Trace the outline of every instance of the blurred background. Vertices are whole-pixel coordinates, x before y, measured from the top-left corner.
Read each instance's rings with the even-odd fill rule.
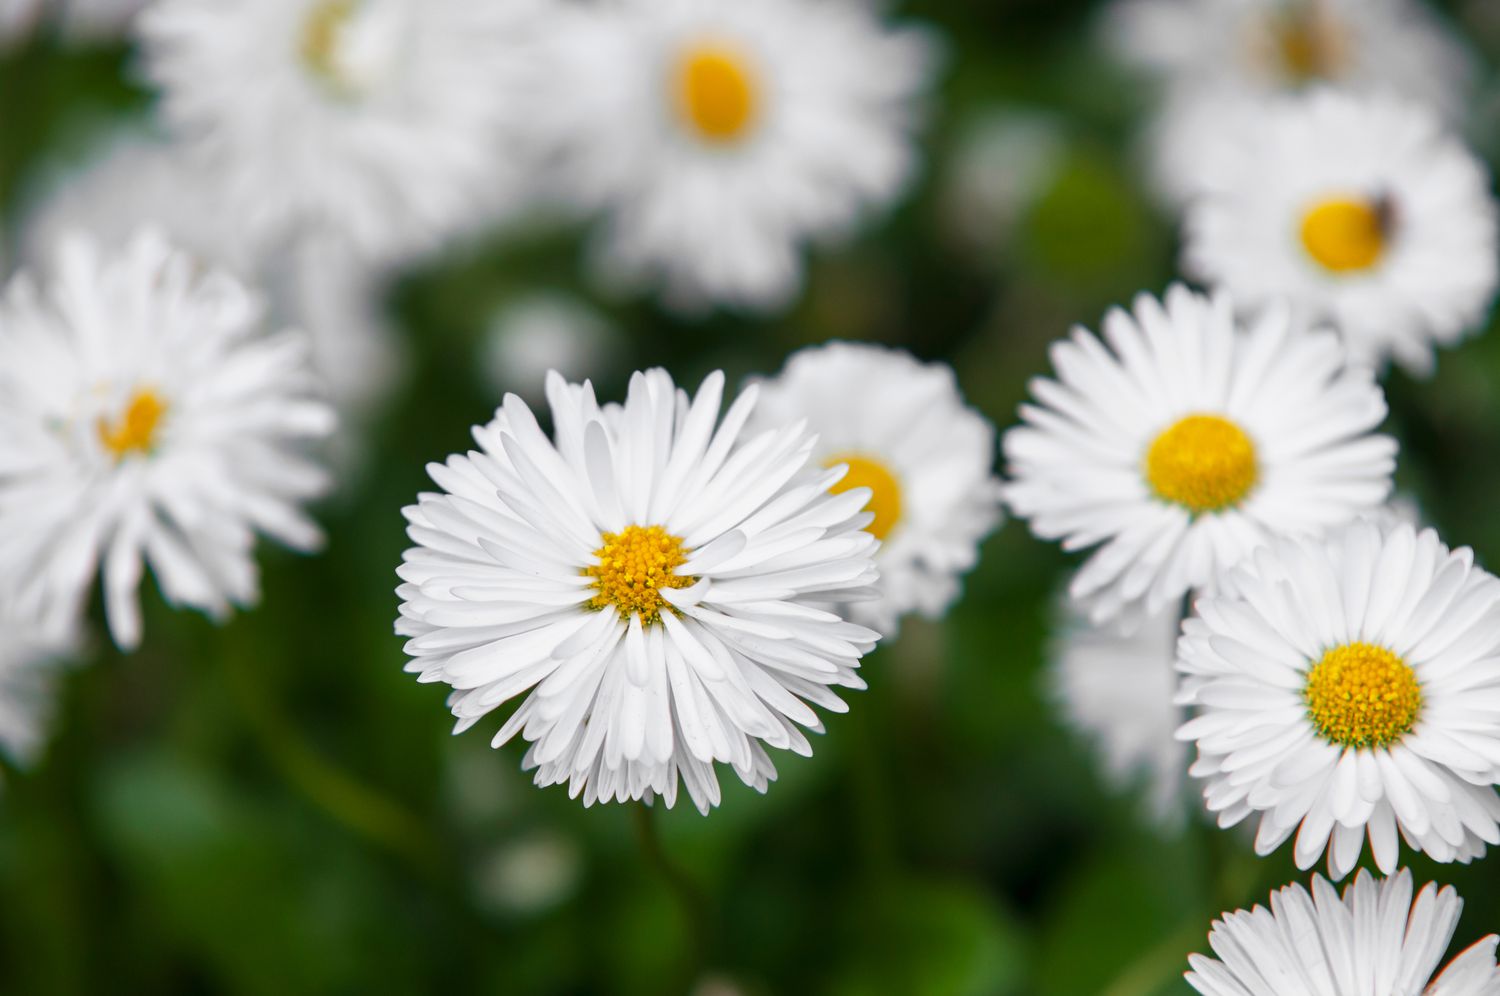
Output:
[[[705,819],[689,806],[655,813],[663,850],[645,846],[630,806],[584,808],[559,789],[537,790],[520,768],[521,744],[490,750],[494,725],[453,738],[443,690],[403,674],[393,574],[406,543],[399,509],[428,485],[423,464],[463,447],[509,389],[535,400],[547,366],[594,379],[601,397],[621,397],[630,370],[661,364],[687,384],[720,367],[734,380],[779,369],[789,351],[834,338],[879,341],[952,363],[971,404],[1004,429],[1054,337],[1174,278],[1176,231],[1136,170],[1139,128],[1152,96],[1100,53],[1096,4],[1071,0],[911,0],[895,12],[934,25],[947,40],[948,62],[923,142],[924,171],[908,198],[849,245],[813,256],[805,295],[776,319],[679,318],[646,300],[601,297],[580,277],[578,229],[543,223],[446,253],[401,272],[382,305],[401,347],[393,395],[370,420],[341,489],[317,511],[330,536],[325,554],[306,559],[263,545],[264,603],[223,626],[166,607],[148,584],[145,647],[126,657],[98,635],[63,681],[49,750],[32,772],[7,772],[0,794],[0,993],[342,993],[346,992],[975,994],[1148,996],[1184,992],[1185,953],[1202,949],[1210,919],[1298,878],[1288,849],[1257,860],[1244,834],[1219,832],[1195,817],[1168,831],[1150,821],[1141,797],[1106,790],[1088,745],[1063,727],[1043,678],[1067,558],[1012,521],[990,538],[962,601],[941,625],[912,620],[864,665],[870,687],[828,724],[810,759],[778,758],[781,777],[765,798],[726,778],[724,805]],[[11,41],[0,53],[0,270],[18,256],[20,222],[57,177],[85,163],[102,138],[153,107],[125,39],[54,29]],[[1432,380],[1389,374],[1390,429],[1403,443],[1398,482],[1452,545],[1470,545],[1492,570],[1500,563],[1500,337],[1491,332],[1441,355]],[[1486,61],[1484,89],[1467,137],[1492,163],[1500,148],[1500,9],[1490,0],[1438,5]],[[1500,929],[1500,859],[1452,868],[1416,859],[1417,879],[1454,883],[1466,900],[1459,945]]]

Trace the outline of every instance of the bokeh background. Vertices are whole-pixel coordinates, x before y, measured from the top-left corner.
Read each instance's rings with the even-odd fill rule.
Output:
[[[404,344],[398,389],[372,424],[342,489],[318,510],[330,544],[312,559],[263,548],[264,604],[223,626],[166,608],[148,584],[145,647],[126,657],[98,637],[64,681],[51,746],[36,771],[6,774],[0,796],[0,993],[612,993],[1131,996],[1188,992],[1179,976],[1216,915],[1299,877],[1287,852],[1257,860],[1244,837],[1193,820],[1169,833],[1144,820],[1141,799],[1106,791],[1087,745],[1063,728],[1042,679],[1066,558],[1012,521],[988,541],[962,601],[942,624],[913,622],[865,662],[869,686],[815,743],[815,757],[778,759],[782,777],[763,798],[727,778],[724,805],[705,819],[689,807],[655,813],[661,851],[652,848],[630,806],[583,808],[560,789],[537,790],[520,770],[521,744],[490,750],[494,722],[455,739],[440,687],[416,684],[393,635],[395,568],[405,543],[400,508],[427,485],[423,464],[462,447],[508,389],[538,392],[522,358],[550,352],[617,398],[632,369],[663,364],[683,383],[721,367],[734,379],[777,370],[790,351],[835,337],[886,342],[953,364],[971,403],[1004,429],[1054,337],[1144,290],[1159,292],[1173,279],[1176,233],[1136,172],[1137,131],[1152,96],[1100,54],[1094,4],[1067,0],[911,0],[896,12],[935,25],[948,40],[947,68],[924,140],[924,172],[908,199],[849,246],[814,256],[804,297],[775,320],[677,318],[644,299],[603,298],[580,277],[578,230],[542,224],[429,260],[396,281],[385,303]],[[1443,355],[1431,381],[1390,374],[1391,430],[1403,442],[1398,483],[1453,545],[1471,545],[1492,570],[1500,561],[1500,336],[1493,331]],[[0,217],[13,261],[19,221],[51,179],[153,103],[125,45],[42,36],[0,54]],[[1500,858],[1467,869],[1413,861],[1419,878],[1454,883],[1466,899],[1460,944],[1500,928]],[[1494,71],[1500,14],[1492,0],[1441,5]],[[1500,148],[1500,84],[1489,78],[1468,139],[1493,161]],[[581,308],[588,336],[541,335],[520,355],[494,338],[519,318],[576,327]]]

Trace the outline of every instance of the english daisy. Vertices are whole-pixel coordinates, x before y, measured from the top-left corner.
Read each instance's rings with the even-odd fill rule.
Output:
[[[1188,749],[1173,737],[1183,717],[1173,700],[1177,685],[1174,662],[1180,620],[1175,607],[1150,617],[1137,626],[1094,625],[1069,606],[1058,636],[1053,640],[1046,679],[1049,693],[1071,727],[1092,741],[1108,782],[1121,792],[1144,784],[1151,817],[1168,828],[1182,822],[1187,783]]]
[[[44,740],[53,710],[54,686],[63,661],[75,642],[72,638],[43,632],[35,621],[6,610],[0,610],[0,752],[12,766],[25,767],[33,762]]]
[[[1375,363],[1391,357],[1417,373],[1431,370],[1433,344],[1450,345],[1481,324],[1494,296],[1497,277],[1497,217],[1486,168],[1427,109],[1387,98],[1358,99],[1326,91],[1269,109],[1235,152],[1212,171],[1186,218],[1183,268],[1234,295],[1237,303],[1250,307],[1285,298],[1310,319],[1333,322],[1356,360]]]
[[[625,0],[577,11],[575,22],[556,32],[557,52],[549,62],[555,89],[549,105],[560,147],[556,167],[559,194],[573,205],[605,214],[597,244],[597,259],[612,280],[662,284],[669,302],[689,308],[712,304],[768,309],[786,303],[800,287],[804,244],[843,238],[856,223],[894,198],[913,171],[915,152],[912,136],[936,60],[930,39],[915,30],[888,28],[859,0],[761,0],[752,4],[728,4],[713,0]]]
[[[518,192],[521,124],[535,108],[529,86],[535,5],[521,0],[159,0],[140,19],[150,78],[162,88],[164,117],[224,176],[229,207],[242,237],[265,242],[310,225],[323,225],[348,236],[367,253],[385,256],[421,250],[469,225],[481,206],[501,203]]]
[[[1500,993],[1500,972],[1496,966],[1497,936],[1490,935],[1461,952],[1437,977],[1432,978],[1455,932],[1463,904],[1454,889],[1429,883],[1414,898],[1411,871],[1404,869],[1395,877],[1378,880],[1363,869],[1342,896],[1322,877],[1314,875],[1311,893],[1297,883],[1272,893],[1270,911],[1261,906],[1225,914],[1210,930],[1209,943],[1218,959],[1192,954],[1186,980],[1203,996],[1495,996]]]
[[[1115,308],[1104,319],[1104,342],[1080,327],[1050,350],[1057,380],[1036,378],[1030,387],[1036,402],[1021,406],[1022,425],[1008,431],[1002,439],[1011,479],[1004,492],[1010,506],[1043,539],[1059,539],[1069,551],[1099,546],[1074,578],[1069,594],[1087,602],[1092,621],[1162,612],[1193,589],[1209,586],[1228,568],[1271,537],[1336,527],[1382,502],[1390,490],[1396,443],[1373,432],[1387,410],[1370,370],[1346,366],[1336,336],[1326,331],[1298,332],[1283,309],[1270,309],[1247,327],[1237,326],[1227,297],[1206,298],[1175,285],[1161,304],[1145,294],[1137,298],[1133,314]]]
[[[875,517],[865,529],[882,542],[875,559],[880,571],[879,599],[849,604],[850,617],[889,636],[895,633],[901,616],[914,610],[929,618],[939,618],[959,596],[962,576],[976,564],[979,544],[999,521],[999,483],[992,473],[996,437],[991,423],[965,404],[951,368],[944,363],[923,364],[904,351],[868,344],[836,342],[794,353],[778,376],[762,383],[757,425],[765,429],[803,419],[818,439],[812,457],[824,467],[847,466],[848,472],[834,487],[835,492],[868,487],[872,495],[868,509]]]
[[[449,703],[461,732],[512,698],[525,697],[492,740],[496,747],[518,734],[531,743],[523,762],[541,785],[564,783],[585,802],[661,798],[673,806],[680,777],[695,805],[704,813],[721,799],[714,762],[729,763],[742,780],[762,792],[776,773],[765,747],[811,753],[801,728],[822,729],[808,702],[838,712],[846,708],[831,687],[863,688],[855,669],[878,635],[815,605],[868,596],[875,576],[867,489],[833,494],[844,468],[825,469],[810,461],[814,440],[799,423],[745,436],[757,391],[749,387],[719,420],[724,377],[713,373],[692,399],[660,369],[634,375],[625,405],[598,406],[592,388],[549,375],[547,388],[555,434],[549,439],[521,399],[509,394],[491,422],[473,430],[480,448],[427,468],[442,490],[405,509],[414,546],[402,558],[398,629],[420,680],[452,685]]]
[[[1492,787],[1500,777],[1500,581],[1473,565],[1472,550],[1449,551],[1432,531],[1361,520],[1323,540],[1289,539],[1260,550],[1234,573],[1234,593],[1199,599],[1179,645],[1180,702],[1197,710],[1177,736],[1197,744],[1198,758],[1190,773],[1203,780],[1207,806],[1226,827],[1260,813],[1256,850],[1267,855],[1297,832],[1294,853],[1298,867],[1309,868],[1326,849],[1330,872],[1336,880],[1354,868],[1367,833],[1376,863],[1387,874],[1397,867],[1398,831],[1410,847],[1443,862],[1469,861],[1500,840],[1500,799]]]
[[[105,609],[114,640],[130,649],[142,638],[137,591],[145,564],[149,563],[167,600],[218,615],[256,600],[256,571],[251,551],[257,530],[298,549],[313,549],[321,534],[299,507],[328,484],[322,471],[299,452],[305,442],[330,432],[333,412],[315,397],[303,339],[291,333],[261,334],[259,303],[241,284],[221,272],[207,273],[154,235],[144,234],[118,255],[106,258],[88,241],[69,242],[58,256],[56,276],[40,289],[26,274],[14,279],[0,309],[0,594],[8,594],[16,611],[60,629],[80,613],[95,575],[102,575]]]

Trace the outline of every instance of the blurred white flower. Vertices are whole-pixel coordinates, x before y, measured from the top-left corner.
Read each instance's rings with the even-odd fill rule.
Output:
[[[841,240],[872,211],[888,204],[904,186],[916,165],[913,135],[936,59],[931,38],[911,28],[889,29],[860,0],[767,0],[737,4],[708,0],[626,0],[579,9],[557,37],[548,114],[561,147],[556,179],[560,196],[580,209],[603,212],[595,254],[606,276],[621,283],[658,283],[672,305],[693,309],[715,304],[761,309],[783,307],[801,288],[804,244]]]
[[[838,712],[847,708],[830,686],[864,687],[855,669],[878,635],[811,604],[862,597],[872,590],[874,538],[862,531],[869,492],[829,493],[839,474],[810,464],[813,438],[798,424],[741,439],[757,393],[749,387],[719,419],[724,376],[713,373],[692,399],[660,369],[634,375],[625,405],[598,406],[590,387],[548,377],[554,437],[544,435],[527,405],[511,394],[491,423],[473,430],[480,449],[427,468],[444,493],[424,495],[405,511],[414,545],[402,558],[398,633],[408,637],[409,671],[453,687],[449,702],[461,732],[522,692],[527,696],[492,740],[497,747],[519,733],[532,744],[523,761],[540,786],[568,782],[571,795],[594,801],[661,798],[673,806],[680,777],[695,805],[705,813],[721,799],[714,762],[729,763],[744,782],[763,792],[776,773],[765,747],[812,752],[801,726],[819,732],[821,723],[807,701]]]
[[[1006,246],[1030,207],[1052,187],[1066,152],[1066,140],[1059,122],[1044,114],[1024,111],[991,111],[970,124],[959,136],[943,186],[942,207],[947,227],[966,244],[982,252]]]
[[[42,0],[0,0],[0,52],[28,38],[38,22],[42,6]]]
[[[1469,861],[1500,840],[1500,740],[1500,580],[1473,565],[1472,550],[1449,551],[1432,531],[1362,520],[1324,540],[1283,540],[1259,551],[1236,571],[1233,595],[1199,598],[1179,644],[1178,670],[1184,675],[1178,700],[1197,712],[1177,736],[1196,743],[1199,756],[1190,773],[1204,780],[1206,805],[1226,828],[1260,813],[1256,852],[1268,855],[1297,832],[1294,855],[1298,868],[1310,868],[1326,848],[1331,876],[1341,879],[1356,865],[1367,833],[1376,864],[1389,875],[1398,866],[1398,836],[1436,861]]]
[[[760,383],[761,399],[754,427],[765,430],[803,420],[818,440],[812,458],[824,467],[848,466],[848,473],[832,488],[837,494],[855,488],[870,488],[872,521],[865,529],[882,542],[877,555],[879,599],[849,603],[849,618],[891,637],[897,632],[901,615],[913,611],[938,619],[960,595],[960,578],[977,563],[979,545],[1000,520],[1000,482],[994,477],[995,433],[992,424],[964,403],[952,369],[944,363],[923,364],[906,352],[869,344],[837,342],[796,352],[779,375]]]
[[[72,632],[46,632],[33,620],[6,609],[0,609],[0,752],[15,766],[26,767],[33,763],[45,739],[53,711],[56,684],[66,657],[77,643]]]
[[[151,565],[166,600],[223,616],[231,604],[248,605],[258,597],[252,547],[257,530],[301,550],[315,548],[321,534],[298,506],[327,488],[325,473],[298,453],[302,443],[330,432],[334,415],[315,395],[303,339],[293,334],[262,335],[260,302],[228,274],[204,271],[154,235],[141,235],[122,254],[102,258],[96,246],[81,240],[63,246],[54,276],[41,289],[25,274],[14,279],[0,308],[0,589],[17,611],[43,620],[49,630],[64,628],[80,615],[94,576],[102,575],[105,607],[114,641],[128,649],[140,643],[141,621],[137,592],[144,564]]]
[[[1418,0],[1122,0],[1106,10],[1102,25],[1105,43],[1124,61],[1155,77],[1163,86],[1162,105],[1151,128],[1151,159],[1158,185],[1171,202],[1183,203],[1199,190],[1204,166],[1226,161],[1228,144],[1256,116],[1263,100],[1323,82],[1354,93],[1394,93],[1431,106],[1452,121],[1459,120],[1477,75],[1476,57]]]
[[[1498,996],[1500,987],[1495,955],[1498,938],[1492,934],[1461,952],[1435,980],[1433,976],[1454,935],[1463,904],[1453,888],[1428,883],[1414,899],[1411,871],[1403,868],[1396,877],[1379,880],[1363,869],[1341,897],[1323,877],[1314,875],[1311,894],[1298,883],[1271,893],[1271,907],[1230,912],[1214,923],[1207,939],[1221,960],[1191,954],[1187,982],[1205,996],[1287,996],[1316,993],[1320,996]]]
[[[591,380],[608,370],[620,351],[619,332],[604,315],[576,296],[558,292],[538,291],[507,303],[492,316],[483,342],[481,364],[489,385],[499,394],[513,392],[533,403],[543,400],[542,386],[549,371],[556,371],[571,381]]]
[[[1387,98],[1360,99],[1325,91],[1269,109],[1224,163],[1205,179],[1204,192],[1186,214],[1183,268],[1231,293],[1240,306],[1255,308],[1277,300],[1290,301],[1305,320],[1335,324],[1355,360],[1378,365],[1392,357],[1413,372],[1430,372],[1433,344],[1451,345],[1481,325],[1494,297],[1497,278],[1497,216],[1486,168],[1424,108]]]
[[[1182,719],[1182,710],[1172,702],[1178,685],[1174,666],[1180,611],[1174,605],[1131,628],[1091,624],[1073,606],[1068,606],[1049,653],[1048,689],[1071,727],[1092,741],[1108,783],[1119,792],[1144,787],[1151,816],[1166,828],[1179,825],[1184,818],[1189,757],[1187,747],[1174,738]]]
[[[162,89],[164,118],[224,176],[225,200],[218,217],[243,239],[266,244],[320,225],[349,237],[362,252],[384,258],[427,249],[518,196],[521,181],[519,137],[526,119],[537,111],[529,86],[538,5],[520,0],[159,0],[140,19],[149,75]]]
[[[1373,432],[1387,413],[1383,394],[1367,368],[1348,366],[1332,331],[1299,332],[1282,308],[1269,309],[1246,329],[1236,325],[1229,298],[1197,295],[1179,285],[1168,290],[1164,306],[1145,294],[1136,299],[1133,315],[1115,308],[1104,319],[1104,342],[1080,327],[1050,350],[1057,380],[1037,378],[1030,383],[1035,402],[1021,406],[1023,424],[1006,432],[1002,445],[1009,464],[1008,504],[1040,538],[1060,540],[1067,551],[1097,547],[1068,588],[1094,622],[1159,613],[1194,589],[1214,587],[1227,569],[1272,537],[1332,529],[1379,505],[1390,492],[1396,442]]]
[[[486,856],[475,870],[474,885],[478,900],[487,909],[497,914],[513,916],[534,916],[551,910],[567,900],[577,889],[584,873],[584,860],[579,848],[570,838],[559,833],[539,833],[503,844]]]

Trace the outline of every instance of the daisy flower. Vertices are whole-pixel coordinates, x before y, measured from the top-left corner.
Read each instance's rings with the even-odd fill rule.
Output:
[[[1197,744],[1198,758],[1190,773],[1204,781],[1205,800],[1225,828],[1260,813],[1256,851],[1268,855],[1296,832],[1294,855],[1299,868],[1309,868],[1326,849],[1330,872],[1336,880],[1354,868],[1367,834],[1375,861],[1387,875],[1397,867],[1398,833],[1410,847],[1442,862],[1467,862],[1500,840],[1500,799],[1491,786],[1500,778],[1500,581],[1473,565],[1472,550],[1449,551],[1432,531],[1361,520],[1323,540],[1289,539],[1260,550],[1235,573],[1233,594],[1201,598],[1179,644],[1180,702],[1197,710],[1177,736]]]
[[[620,283],[660,283],[670,303],[689,308],[713,304],[765,309],[784,305],[800,289],[804,243],[842,239],[866,214],[891,202],[912,174],[916,152],[912,137],[935,64],[934,46],[924,33],[883,26],[866,4],[852,0],[761,0],[747,5],[705,0],[625,0],[582,10],[556,36],[550,113],[560,146],[556,168],[559,194],[572,205],[604,214],[596,256],[607,277]]]
[[[1459,38],[1442,24],[1420,0],[1124,0],[1108,8],[1103,23],[1105,44],[1123,61],[1157,80],[1164,90],[1159,111],[1149,131],[1151,163],[1159,186],[1171,202],[1183,203],[1198,191],[1204,165],[1225,161],[1236,135],[1255,118],[1265,101],[1324,83],[1355,94],[1394,93],[1435,108],[1448,120],[1459,120],[1477,76],[1477,61]]]
[[[1189,760],[1187,748],[1173,737],[1183,718],[1173,700],[1177,685],[1174,663],[1179,620],[1175,607],[1145,619],[1139,626],[1093,625],[1070,605],[1050,649],[1046,680],[1050,697],[1056,702],[1069,726],[1092,741],[1108,782],[1119,792],[1145,785],[1150,815],[1161,825],[1171,827],[1182,823]]]
[[[1271,893],[1270,911],[1261,906],[1225,914],[1209,931],[1209,944],[1220,960],[1197,954],[1189,955],[1188,983],[1205,996],[1288,996],[1317,993],[1321,996],[1495,996],[1500,993],[1500,972],[1496,966],[1497,937],[1492,935],[1467,948],[1434,979],[1433,975],[1454,934],[1463,904],[1454,889],[1429,883],[1414,898],[1411,871],[1404,869],[1395,877],[1378,880],[1363,869],[1342,897],[1323,877],[1314,875],[1311,894],[1298,883]]]
[[[1360,99],[1325,91],[1269,110],[1233,156],[1221,162],[1186,216],[1183,267],[1207,282],[1228,289],[1242,306],[1255,307],[1276,299],[1290,300],[1306,317],[1336,324],[1354,358],[1374,364],[1390,357],[1417,373],[1431,370],[1433,344],[1451,345],[1481,324],[1494,296],[1497,277],[1497,217],[1487,173],[1482,164],[1426,108],[1387,98]]]
[[[499,204],[519,189],[518,157],[519,123],[536,108],[527,89],[535,27],[533,3],[522,0],[159,0],[140,19],[149,75],[163,89],[163,116],[222,174],[241,237],[263,242],[308,225],[321,225],[346,234],[368,254],[387,256],[419,251],[468,226],[479,205]]]
[[[134,648],[142,636],[137,594],[143,567],[149,563],[167,600],[222,617],[230,606],[255,602],[257,579],[251,548],[257,530],[300,550],[315,548],[321,534],[299,507],[328,485],[323,472],[298,452],[305,441],[330,432],[333,412],[315,397],[304,342],[295,334],[262,335],[259,301],[226,273],[203,273],[190,257],[173,250],[155,235],[143,234],[119,255],[105,257],[88,241],[69,242],[59,255],[55,277],[42,290],[26,275],[14,279],[0,308],[0,593],[10,592],[15,610],[60,628],[79,615],[95,574],[102,574],[105,610],[113,637],[122,648]]]
[[[882,542],[875,560],[880,570],[879,599],[849,604],[852,619],[892,637],[902,615],[913,611],[938,619],[960,595],[962,575],[977,563],[979,544],[999,522],[999,483],[992,473],[996,437],[991,423],[965,404],[952,369],[944,363],[923,364],[906,352],[868,344],[836,342],[794,353],[778,376],[762,383],[757,426],[766,429],[804,419],[817,438],[813,458],[824,467],[847,466],[848,472],[834,487],[835,492],[867,487],[872,495],[868,509],[875,517],[865,529]]]
[[[1104,342],[1080,327],[1051,348],[1057,380],[1035,378],[1030,387],[1036,402],[1021,406],[1022,425],[1008,431],[1002,439],[1011,479],[1004,491],[1007,501],[1040,538],[1061,540],[1066,550],[1099,547],[1078,572],[1069,589],[1094,622],[1161,612],[1194,589],[1211,586],[1224,571],[1271,537],[1334,528],[1383,502],[1390,489],[1396,443],[1371,431],[1383,420],[1387,407],[1369,369],[1347,366],[1333,333],[1296,331],[1284,309],[1269,309],[1248,327],[1237,326],[1227,297],[1206,298],[1175,285],[1161,304],[1145,294],[1137,298],[1133,314],[1115,308],[1104,319]]]
[[[7,610],[0,610],[0,752],[13,766],[26,767],[33,763],[42,745],[52,715],[56,680],[64,659],[76,642],[74,638],[43,632],[35,621]]]
[[[549,439],[521,399],[509,394],[491,422],[473,429],[479,449],[427,468],[441,490],[404,509],[413,543],[401,567],[399,634],[408,636],[409,672],[453,687],[449,702],[461,732],[512,698],[526,696],[492,740],[497,747],[518,734],[531,743],[523,762],[541,786],[567,782],[571,796],[594,801],[676,799],[679,775],[695,805],[704,812],[721,800],[714,763],[729,763],[744,782],[763,792],[776,773],[765,747],[811,753],[801,729],[822,730],[810,703],[841,713],[846,707],[831,687],[862,688],[855,669],[878,635],[818,606],[867,596],[875,578],[867,489],[831,493],[844,471],[811,463],[814,440],[799,423],[747,436],[743,430],[757,398],[753,385],[719,418],[724,375],[713,373],[691,399],[662,369],[634,375],[625,405],[598,406],[590,384],[573,385],[553,373],[546,384],[555,434]]]

